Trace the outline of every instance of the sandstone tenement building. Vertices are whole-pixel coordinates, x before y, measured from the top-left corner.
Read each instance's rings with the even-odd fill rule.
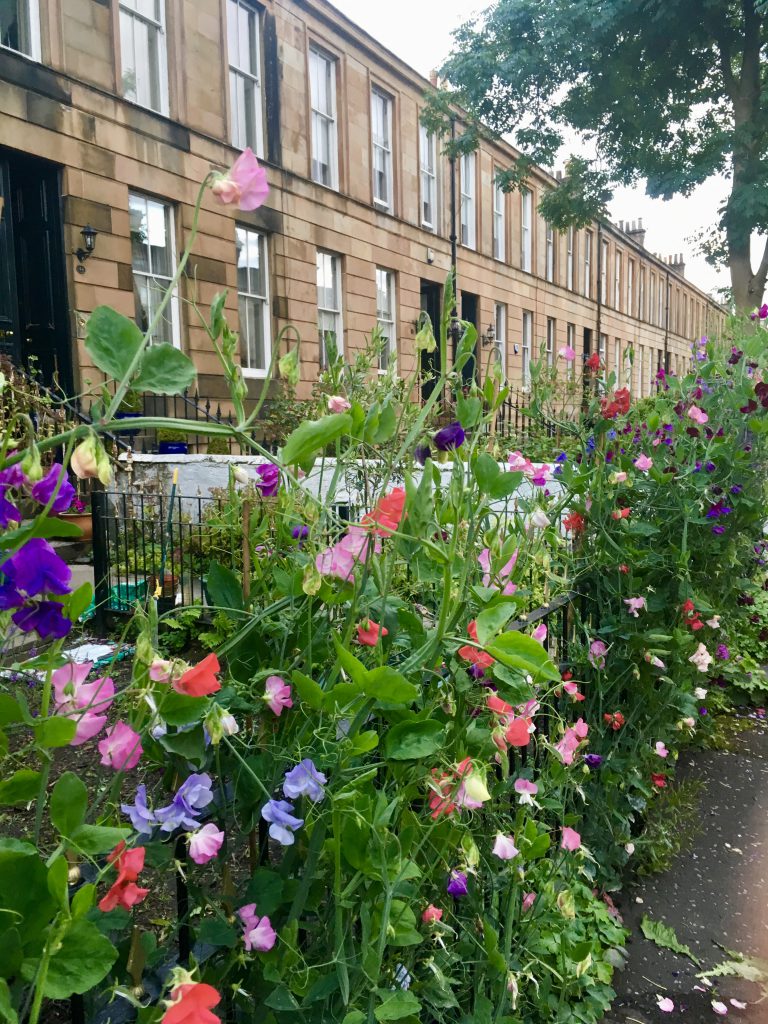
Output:
[[[225,169],[243,146],[251,145],[268,169],[271,190],[266,206],[248,215],[220,207],[207,195],[190,268],[157,335],[184,348],[198,364],[201,394],[223,396],[225,387],[192,303],[207,307],[215,293],[227,288],[229,318],[240,327],[242,364],[255,389],[269,362],[272,344],[283,324],[294,323],[304,338],[301,387],[306,395],[322,358],[322,331],[332,331],[346,355],[361,348],[377,320],[390,343],[381,367],[395,360],[401,373],[414,368],[413,341],[421,309],[436,317],[451,261],[451,224],[455,222],[460,313],[479,329],[478,363],[496,350],[513,385],[525,385],[531,356],[570,344],[580,355],[598,350],[613,369],[634,346],[633,391],[646,394],[660,364],[677,371],[689,360],[691,340],[723,315],[717,305],[683,277],[682,257],[662,261],[645,250],[642,225],[595,224],[585,230],[556,233],[538,216],[538,197],[554,180],[542,170],[532,174],[529,191],[505,194],[494,183],[495,172],[515,159],[511,146],[489,143],[452,166],[418,120],[428,82],[324,0],[8,0],[0,9],[0,352],[22,363],[34,358],[45,376],[57,375],[69,387],[96,377],[81,341],[89,310],[105,302],[143,323],[151,316],[158,290],[170,277],[190,221],[198,184],[211,168]],[[90,256],[81,230],[88,225],[98,233]],[[453,222],[450,183],[452,169],[456,180]]]

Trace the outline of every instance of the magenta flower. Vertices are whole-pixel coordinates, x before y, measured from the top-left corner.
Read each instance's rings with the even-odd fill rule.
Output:
[[[517,589],[517,585],[509,579],[515,567],[518,557],[519,549],[515,550],[509,559],[496,573],[492,575],[491,553],[489,548],[484,548],[477,557],[478,562],[484,574],[482,580],[483,586],[487,588],[497,590],[501,589],[504,595],[512,595]]]
[[[123,721],[119,721],[107,730],[104,738],[98,743],[98,749],[102,756],[100,764],[118,771],[132,770],[137,764],[143,752],[139,734]]]
[[[59,715],[76,718],[76,732],[69,745],[79,745],[96,736],[107,723],[107,712],[114,698],[115,689],[112,678],[99,678],[90,683],[85,682],[92,667],[91,661],[80,664],[71,662],[51,673],[54,693],[55,713]]]
[[[276,933],[272,927],[269,918],[265,916],[261,917],[256,915],[256,903],[251,903],[238,909],[237,913],[244,926],[243,940],[247,951],[267,952],[273,948],[277,939]]]
[[[260,165],[252,150],[249,146],[239,156],[227,174],[218,175],[212,186],[212,192],[217,201],[224,205],[236,205],[243,211],[253,210],[261,206],[265,201],[269,191],[266,172]]]
[[[502,860],[510,860],[519,855],[519,851],[514,845],[513,837],[505,835],[501,833],[497,833],[492,851],[493,854]]]
[[[263,698],[272,712],[279,717],[283,709],[292,707],[293,703],[291,695],[291,687],[281,677],[275,676],[269,676],[266,680],[265,691]]]
[[[546,639],[547,633],[547,626],[542,622],[534,629],[531,635],[533,639],[541,643]]]
[[[576,356],[576,351],[570,346],[566,346],[559,349],[558,353],[559,357],[564,359],[567,362],[571,362],[575,360]]]
[[[719,660],[729,660],[730,656],[729,649],[726,644],[722,643],[717,645],[716,651],[716,655]]]
[[[538,785],[524,778],[518,778],[514,784],[515,791],[519,796],[519,804],[533,804],[533,798],[538,792]]]
[[[280,475],[278,466],[270,462],[260,464],[254,468],[258,478],[255,483],[263,497],[274,497],[278,492],[280,481]]]
[[[216,857],[224,841],[225,833],[217,828],[214,823],[210,822],[189,835],[189,855],[196,864],[203,865]]]
[[[645,610],[646,606],[646,599],[643,597],[635,597],[633,598],[628,598],[624,599],[624,602],[627,607],[628,613],[634,617],[639,618],[639,612]]]
[[[580,834],[570,827],[563,827],[562,831],[561,848],[566,851],[573,852],[578,850],[581,846],[581,839]]]
[[[633,465],[642,472],[648,472],[653,465],[653,460],[645,454],[642,454],[635,459]]]
[[[657,741],[655,744],[655,751],[657,755],[663,758],[667,758],[669,752],[665,745],[663,741]]]
[[[315,561],[316,569],[321,575],[334,576],[346,582],[352,579],[355,566],[365,562],[371,550],[371,543],[373,552],[377,554],[381,552],[381,540],[377,537],[372,537],[370,533],[359,526],[354,524],[349,527],[345,536],[331,547],[318,554]]]

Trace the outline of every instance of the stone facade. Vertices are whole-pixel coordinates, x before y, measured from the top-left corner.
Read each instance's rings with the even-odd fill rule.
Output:
[[[192,302],[205,309],[218,291],[228,289],[227,312],[233,326],[238,323],[235,223],[263,233],[267,251],[269,333],[274,341],[283,325],[294,324],[303,338],[301,394],[307,395],[319,368],[316,253],[319,248],[339,256],[343,299],[343,348],[348,355],[363,348],[377,317],[376,266],[394,273],[397,364],[403,375],[414,369],[414,338],[424,284],[442,287],[451,267],[449,161],[438,154],[434,231],[421,225],[419,115],[429,83],[323,0],[266,0],[257,11],[262,152],[272,190],[264,208],[242,215],[205,197],[198,236],[179,298],[177,341],[198,365],[200,394],[224,397],[224,383]],[[177,253],[191,224],[197,186],[209,171],[225,169],[234,160],[226,0],[50,0],[40,4],[39,60],[0,49],[0,153],[30,153],[60,166],[72,356],[76,381],[98,380],[81,340],[89,311],[105,302],[131,317],[136,312],[128,193],[150,196],[171,206]],[[553,181],[543,170],[532,175],[531,272],[522,271],[521,195],[504,194],[504,259],[494,259],[494,173],[515,159],[513,148],[484,142],[474,160],[474,248],[458,245],[457,274],[460,292],[474,297],[474,316],[481,335],[497,320],[496,304],[506,307],[505,364],[512,385],[523,384],[523,313],[531,313],[533,358],[550,337],[554,355],[572,337],[578,353],[598,350],[602,334],[608,367],[635,347],[634,390],[644,394],[659,364],[679,371],[689,358],[691,339],[713,327],[723,314],[710,298],[682,277],[680,263],[660,260],[643,249],[641,231],[604,224],[591,226],[591,282],[585,287],[585,230],[574,232],[570,279],[567,235],[554,234],[549,257],[546,226],[536,212],[537,198]],[[162,114],[124,99],[125,77],[121,64],[121,7],[153,7],[163,15],[160,43],[167,56],[167,103]],[[309,55],[313,47],[333,62],[338,189],[312,181]],[[388,211],[375,204],[373,193],[371,88],[379,89],[390,101],[392,204]],[[98,230],[96,249],[83,274],[75,273],[81,228],[88,223]],[[457,208],[464,188],[460,166],[456,168]],[[480,346],[480,362],[485,366],[493,345]],[[600,260],[606,279],[601,302]]]

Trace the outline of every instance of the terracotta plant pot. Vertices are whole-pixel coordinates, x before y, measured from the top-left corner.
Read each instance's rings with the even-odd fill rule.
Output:
[[[59,515],[60,519],[78,526],[82,532],[81,538],[71,538],[76,542],[85,542],[93,540],[93,524],[92,515],[89,511],[88,513],[63,513]]]

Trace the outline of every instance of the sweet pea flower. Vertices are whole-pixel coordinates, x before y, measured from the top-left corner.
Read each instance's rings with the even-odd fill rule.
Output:
[[[537,893],[533,892],[527,892],[523,894],[522,905],[522,912],[525,913],[531,908],[537,897]]]
[[[647,651],[646,651],[644,655],[644,660],[648,663],[654,667],[661,669],[665,669],[666,667],[665,663],[661,659]]]
[[[441,921],[444,911],[442,909],[430,904],[423,912],[421,916],[422,921],[426,924],[433,924]]]
[[[357,632],[357,640],[361,645],[374,647],[378,644],[380,637],[388,635],[388,630],[371,619],[367,619],[357,624],[356,628]]]
[[[135,885],[144,866],[145,847],[126,848],[125,842],[121,841],[112,851],[107,858],[108,862],[114,865],[118,872],[118,877],[104,897],[100,900],[98,907],[103,912],[109,912],[119,907],[128,910],[144,899],[150,890]]]
[[[457,449],[463,444],[466,436],[464,430],[459,422],[454,422],[437,431],[433,438],[433,441],[437,449],[444,452]]]
[[[31,489],[31,495],[34,500],[45,506],[52,500],[50,511],[52,515],[57,515],[68,510],[76,496],[75,489],[69,481],[63,466],[58,463],[54,463],[46,475],[34,484]]]
[[[255,482],[255,485],[263,497],[273,497],[277,495],[279,489],[280,479],[280,472],[278,466],[271,462],[258,464],[255,468],[255,472],[258,478]]]
[[[616,484],[626,482],[628,474],[624,471],[620,471],[611,473],[609,477],[609,483]]]
[[[368,530],[353,524],[348,529],[344,537],[331,547],[317,555],[315,562],[316,569],[321,575],[334,576],[346,582],[352,580],[355,566],[365,562],[370,552],[378,554],[381,550],[381,542],[377,536],[372,537]]]
[[[561,849],[571,852],[577,851],[581,846],[581,839],[580,834],[573,829],[567,826],[562,828]]]
[[[284,795],[290,799],[295,799],[305,794],[314,802],[321,802],[325,796],[324,786],[327,782],[326,776],[316,768],[311,759],[304,759],[292,769],[285,773],[283,788]]]
[[[178,681],[186,669],[185,664],[178,660],[165,660],[156,656],[151,663],[149,669],[149,677],[152,681],[165,684]]]
[[[596,669],[601,670],[605,668],[606,660],[605,656],[608,650],[607,645],[600,639],[592,641],[590,645],[589,652],[587,656],[589,662]]]
[[[628,613],[634,617],[639,618],[639,612],[645,610],[646,606],[646,599],[643,597],[635,597],[633,598],[628,598],[624,599],[624,602],[627,607]]]
[[[651,773],[651,779],[653,784],[658,788],[665,788],[667,784],[666,777],[661,773]]]
[[[730,1004],[736,1008],[741,1010],[746,1009],[748,1004],[746,1002],[738,1000],[734,998],[729,999]]]
[[[694,688],[694,696],[699,700],[705,700],[709,691],[705,688],[701,687]]]
[[[351,407],[351,403],[343,396],[334,395],[328,397],[327,401],[329,412],[337,414],[347,412]]]
[[[45,593],[64,595],[70,592],[71,570],[47,541],[41,538],[32,538],[25,543],[9,558],[0,565],[0,570],[14,589],[31,597]]]
[[[388,537],[398,529],[403,518],[406,500],[406,493],[403,487],[395,487],[389,492],[379,498],[373,509],[362,518],[361,525],[380,537]]]
[[[595,768],[600,767],[604,759],[601,755],[593,753],[588,753],[584,755],[584,762],[591,768]]]
[[[492,851],[493,854],[502,860],[510,860],[519,855],[519,851],[514,844],[513,837],[505,835],[501,833],[497,833]]]
[[[543,529],[552,524],[550,520],[542,509],[536,509],[531,516],[531,524],[538,528]]]
[[[154,812],[148,807],[146,785],[142,784],[137,787],[135,803],[133,805],[121,804],[121,809],[130,819],[133,827],[139,834],[150,834],[157,823]]]
[[[479,554],[477,559],[484,574],[482,580],[483,586],[490,589],[499,590],[505,595],[512,595],[517,589],[517,585],[509,580],[510,576],[514,569],[518,558],[519,549],[516,549],[506,563],[493,575],[491,569],[491,553],[489,548],[484,548]]]
[[[634,460],[633,464],[640,472],[648,472],[653,465],[653,460],[644,454],[641,454],[638,458]]]
[[[212,186],[212,192],[216,200],[223,205],[236,205],[240,210],[249,211],[260,207],[266,200],[269,190],[266,172],[259,164],[257,159],[251,148],[247,147],[239,156],[227,174],[218,175]]]
[[[192,860],[199,865],[206,864],[217,855],[224,841],[225,833],[217,828],[214,823],[209,822],[189,836],[189,853]]]
[[[210,653],[197,665],[186,670],[177,680],[173,680],[173,688],[178,692],[194,697],[206,696],[221,690],[221,685],[215,674],[221,670],[216,653]]]
[[[468,882],[466,873],[453,869],[451,873],[446,889],[447,893],[455,898],[459,898],[468,894]]]
[[[513,472],[521,472],[530,477],[534,474],[535,469],[532,462],[522,455],[521,451],[514,451],[509,455],[508,460],[509,470]]]
[[[538,792],[538,785],[524,778],[518,778],[514,784],[514,788],[519,797],[519,804],[534,804],[534,797]]]
[[[157,822],[161,824],[161,830],[169,833],[178,828],[197,829],[199,813],[213,801],[212,782],[211,776],[206,773],[192,773],[180,786],[170,804],[157,810],[154,815]]]
[[[711,619],[706,620],[706,624],[713,629],[718,629],[720,626],[720,615],[714,615]]]
[[[669,752],[665,745],[663,741],[657,741],[655,744],[655,751],[658,756],[663,758],[667,758]]]
[[[267,704],[271,711],[278,717],[282,714],[283,709],[292,707],[293,703],[291,695],[291,687],[280,676],[270,676],[266,678],[265,688],[265,692],[262,698]]]
[[[171,994],[172,1001],[161,1020],[161,1024],[221,1024],[220,1018],[210,1011],[221,1001],[221,995],[211,986],[204,983],[189,983],[175,987]]]
[[[558,356],[563,359],[567,362],[573,362],[576,357],[576,351],[570,346],[565,346],[560,348],[558,352]]]
[[[713,659],[706,647],[703,643],[699,643],[697,648],[693,655],[688,658],[689,662],[695,665],[700,672],[706,673]]]
[[[547,633],[547,627],[545,623],[540,623],[533,631],[531,635],[533,639],[541,643],[546,639]]]
[[[295,809],[290,802],[281,800],[271,799],[262,808],[261,817],[270,823],[269,835],[283,846],[294,845],[294,832],[303,826],[305,820],[296,818],[293,813]]]
[[[635,844],[631,842],[626,843],[624,848],[628,856],[632,856],[635,851]]]
[[[265,916],[260,917],[256,915],[256,903],[251,903],[238,909],[237,914],[240,918],[244,926],[243,940],[247,951],[267,952],[273,948],[277,939],[276,933],[272,927],[269,918]]]
[[[106,731],[104,739],[99,742],[98,747],[99,752],[102,756],[100,762],[103,766],[110,767],[117,771],[125,771],[133,769],[137,764],[143,752],[139,734],[123,721],[119,721]]]
[[[52,673],[51,679],[53,687],[56,714],[69,717],[76,718],[76,729],[75,734],[70,742],[72,746],[80,745],[98,734],[107,722],[107,712],[114,698],[115,689],[113,681],[110,677],[99,678],[90,683],[85,682],[92,667],[92,662],[77,663],[71,662]]]
[[[584,701],[586,698],[584,694],[580,693],[577,684],[569,681],[563,682],[563,688],[566,693],[576,701]]]
[[[696,423],[700,425],[706,424],[709,420],[709,415],[694,404],[693,403],[687,412],[687,416]]]
[[[660,1011],[667,1013],[673,1012],[675,1008],[675,1004],[671,998],[657,995],[657,1005]]]

